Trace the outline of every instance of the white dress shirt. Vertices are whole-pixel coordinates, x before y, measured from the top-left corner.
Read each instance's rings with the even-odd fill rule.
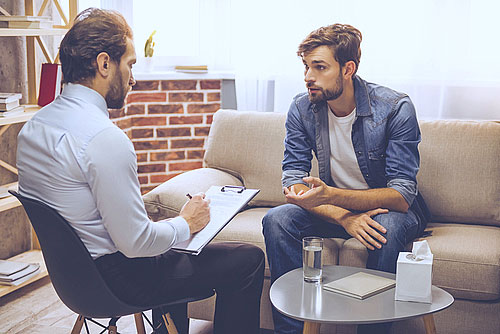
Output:
[[[148,218],[141,195],[137,174],[136,156],[133,145],[125,133],[110,121],[106,103],[103,97],[97,92],[85,86],[76,84],[67,84],[54,102],[43,108],[24,126],[18,136],[17,165],[19,172],[19,190],[22,195],[40,200],[53,208],[68,220],[89,251],[93,259],[119,251],[128,257],[139,257],[154,256],[164,253],[176,243],[188,239],[190,235],[189,227],[186,221],[181,217],[154,223]]]

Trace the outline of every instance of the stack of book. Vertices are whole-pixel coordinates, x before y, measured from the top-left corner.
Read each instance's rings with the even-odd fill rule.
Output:
[[[0,117],[5,117],[15,115],[24,112],[24,106],[20,106],[20,100],[23,95],[16,93],[0,93]]]
[[[8,28],[25,29],[29,28],[31,29],[52,28],[53,24],[50,17],[40,16],[17,16],[14,15],[10,16],[0,16],[0,28]]]
[[[17,286],[28,280],[34,276],[39,272],[40,268],[40,264],[32,264],[20,262],[11,261],[7,260],[0,260],[0,284],[4,285]]]

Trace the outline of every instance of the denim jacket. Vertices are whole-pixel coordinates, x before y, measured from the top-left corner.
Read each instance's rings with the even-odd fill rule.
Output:
[[[356,107],[356,118],[352,130],[352,142],[361,173],[370,188],[379,188],[388,187],[397,190],[404,198],[412,209],[425,221],[429,221],[430,215],[423,199],[418,191],[416,178],[420,162],[418,148],[421,138],[414,106],[408,95],[365,81],[354,75],[353,79]],[[328,122],[328,107],[326,102],[314,104],[309,101],[307,92],[295,96],[287,115],[284,159],[282,165],[283,174],[282,181],[284,188],[299,183],[305,184],[302,178],[309,175],[311,169],[312,151],[318,160],[319,176],[327,185],[335,186],[330,170],[330,144]]]

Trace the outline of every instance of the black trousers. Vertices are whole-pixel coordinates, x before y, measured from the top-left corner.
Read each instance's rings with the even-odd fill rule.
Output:
[[[194,256],[171,251],[155,257],[128,258],[119,252],[103,256],[95,260],[98,269],[114,294],[125,302],[137,305],[158,305],[190,296],[203,294],[214,289],[217,294],[214,322],[214,334],[241,333],[255,334],[259,333],[260,300],[263,282],[265,260],[264,253],[255,246],[237,243],[214,243],[206,246],[198,256]],[[166,310],[170,312],[180,333],[188,333],[187,305],[183,304]],[[159,310],[153,310],[153,321],[161,320]]]

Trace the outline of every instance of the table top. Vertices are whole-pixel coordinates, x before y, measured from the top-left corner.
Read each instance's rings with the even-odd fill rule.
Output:
[[[303,321],[313,322],[343,324],[363,324],[402,320],[433,313],[440,311],[448,307],[453,303],[454,299],[449,293],[432,285],[432,304],[400,301],[394,301],[395,288],[380,293],[362,300],[328,291],[323,289],[322,285],[337,279],[342,278],[360,271],[381,276],[395,279],[395,274],[361,268],[341,266],[324,266],[323,271],[323,283],[312,283],[304,282],[302,268],[295,269],[278,278],[271,287],[270,292],[271,301],[278,311],[292,318]]]

